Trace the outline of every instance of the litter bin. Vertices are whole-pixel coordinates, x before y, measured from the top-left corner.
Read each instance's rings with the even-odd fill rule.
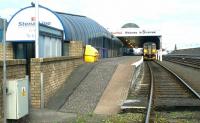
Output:
[[[84,61],[87,62],[92,63],[98,61],[99,57],[99,53],[98,52],[95,48],[90,45],[86,45],[85,50],[84,57]]]

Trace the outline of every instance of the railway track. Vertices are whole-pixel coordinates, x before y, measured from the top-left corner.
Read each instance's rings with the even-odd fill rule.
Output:
[[[181,56],[164,56],[163,59],[170,62],[177,63],[182,65],[191,67],[195,68],[200,69],[200,57],[195,57]]]
[[[166,68],[165,68],[157,63],[155,62],[149,62],[147,63],[151,74],[151,86],[150,92],[148,104],[146,113],[145,122],[146,123],[155,121],[154,120],[154,111],[159,110],[176,110],[179,108],[190,108],[199,107],[200,105],[200,96],[189,86],[188,86],[186,82],[185,82],[179,77]]]
[[[143,76],[143,80],[141,77],[140,79],[142,79],[142,81],[137,81],[135,84],[137,85],[133,85],[133,86],[130,90],[127,100],[123,105],[121,108],[123,112],[145,113],[144,112],[146,111],[146,107],[148,99],[149,87],[150,74],[148,69],[145,68],[147,68],[147,64],[144,64],[141,69],[141,73],[144,74],[139,76]]]

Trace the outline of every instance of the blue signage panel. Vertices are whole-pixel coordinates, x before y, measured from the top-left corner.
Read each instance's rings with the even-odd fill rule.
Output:
[[[0,42],[4,41],[3,40],[3,29],[0,29]]]

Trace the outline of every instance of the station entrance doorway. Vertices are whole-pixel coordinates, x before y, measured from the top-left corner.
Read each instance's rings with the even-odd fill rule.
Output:
[[[133,27],[135,28],[130,27],[132,28],[126,27],[128,28],[123,28],[116,30],[112,30],[111,33],[122,41],[123,45],[123,54],[126,55],[143,55],[143,44],[147,42],[151,42],[156,44],[156,48],[157,52],[156,57],[158,60],[162,61],[162,35],[161,35],[159,30],[151,30],[143,29],[136,27],[138,28]]]

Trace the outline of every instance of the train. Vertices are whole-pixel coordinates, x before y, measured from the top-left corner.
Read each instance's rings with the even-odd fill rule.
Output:
[[[143,48],[127,48],[125,49],[124,50],[124,55],[129,56],[142,56],[143,52]]]
[[[144,60],[155,60],[156,59],[156,55],[157,51],[156,48],[156,44],[152,42],[147,42],[143,44],[143,54]]]

